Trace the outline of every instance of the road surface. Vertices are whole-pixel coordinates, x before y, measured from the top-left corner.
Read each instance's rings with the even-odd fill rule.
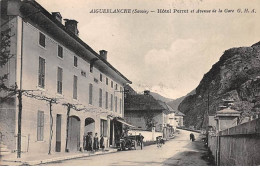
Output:
[[[166,142],[160,149],[156,145],[152,145],[144,147],[143,150],[137,149],[138,150],[122,151],[118,152],[104,155],[99,155],[95,156],[69,160],[46,164],[42,165],[55,166],[161,166],[165,165],[172,166],[204,166],[210,164],[204,160],[207,154],[202,142],[200,141],[198,133],[194,133],[197,140],[194,142],[190,142],[189,137],[190,131],[180,130],[179,129],[180,133],[175,136],[175,138],[171,140]]]

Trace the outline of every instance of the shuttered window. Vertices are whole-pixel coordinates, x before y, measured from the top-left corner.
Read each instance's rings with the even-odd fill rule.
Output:
[[[117,112],[117,97],[115,95],[115,112]]]
[[[101,118],[100,125],[100,134],[104,136],[105,138],[107,135],[107,121],[102,119]]]
[[[89,104],[93,104],[92,103],[93,89],[93,85],[91,84],[89,84]]]
[[[58,56],[61,58],[63,58],[63,46],[62,48],[59,44],[58,47]]]
[[[106,85],[108,85],[108,78],[106,78]]]
[[[100,80],[102,83],[103,78],[101,72],[100,75]]]
[[[43,141],[44,131],[44,112],[42,111],[38,111],[37,118],[37,141]]]
[[[106,97],[105,108],[108,109],[108,92],[106,92]]]
[[[45,39],[46,39],[44,34],[40,32],[39,35],[39,44],[43,47],[45,48]]]
[[[75,55],[74,57],[74,66],[77,67],[78,67],[78,59]]]
[[[102,89],[99,89],[99,107],[102,107]]]
[[[113,81],[111,79],[111,88],[113,88]]]
[[[110,110],[113,111],[113,95],[111,93],[111,105]]]
[[[45,86],[45,59],[41,58],[40,56],[39,58],[39,64],[38,79],[38,86],[42,88],[46,87]]]
[[[58,66],[57,73],[57,93],[62,94],[62,85],[63,73],[63,69],[59,67]]]
[[[120,99],[120,113],[122,113],[122,99]]]
[[[74,75],[73,80],[73,99],[77,99],[77,83],[78,79],[77,76]]]

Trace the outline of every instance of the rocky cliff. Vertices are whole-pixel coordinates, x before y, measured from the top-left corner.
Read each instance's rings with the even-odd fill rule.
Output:
[[[218,62],[214,64],[208,73],[206,73],[200,83],[196,89],[196,93],[192,95],[186,97],[179,105],[178,109],[186,115],[184,122],[185,126],[194,126],[197,128],[205,127],[207,120],[206,116],[208,111],[210,115],[214,115],[219,108],[222,103],[222,99],[232,99],[235,101],[232,107],[237,110],[241,112],[241,116],[240,120],[242,121],[245,117],[258,114],[260,111],[259,106],[260,108],[260,41],[250,47],[245,47],[233,48],[225,51]]]

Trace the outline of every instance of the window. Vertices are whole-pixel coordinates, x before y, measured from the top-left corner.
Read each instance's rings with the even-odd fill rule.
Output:
[[[100,72],[100,80],[102,83],[102,74]]]
[[[122,112],[122,99],[120,97],[120,115]]]
[[[74,57],[74,66],[77,67],[78,67],[78,59],[75,55]]]
[[[63,46],[62,48],[59,44],[58,47],[58,56],[61,58],[63,58]]]
[[[42,111],[38,111],[37,118],[37,141],[43,141],[44,131],[44,112]]]
[[[113,81],[111,79],[111,88],[113,88]]]
[[[90,72],[93,73],[93,65],[90,65]]]
[[[62,83],[63,69],[59,67],[58,66],[57,73],[57,93],[62,94]]]
[[[102,107],[102,89],[99,89],[99,107]]]
[[[100,121],[100,134],[104,136],[105,138],[107,135],[107,121],[102,119]]]
[[[44,34],[40,32],[39,35],[39,44],[43,47],[45,48],[45,40],[46,38]]]
[[[115,112],[117,112],[117,97],[115,97]]]
[[[116,83],[115,89],[117,90],[118,89],[118,85]]]
[[[106,85],[108,85],[108,78],[106,76]]]
[[[41,58],[40,56],[39,58],[39,64],[38,79],[38,86],[42,88],[46,87],[45,86],[45,59]]]
[[[106,97],[105,108],[108,109],[108,92],[106,92]]]
[[[111,93],[111,105],[110,110],[113,111],[113,95]]]
[[[89,104],[92,104],[92,99],[93,89],[93,85],[91,84],[89,84]]]
[[[78,79],[77,76],[74,75],[73,80],[73,99],[77,99],[77,83]]]

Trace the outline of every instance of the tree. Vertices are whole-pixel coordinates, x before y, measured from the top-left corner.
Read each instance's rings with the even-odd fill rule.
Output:
[[[1,25],[1,36],[0,61],[0,69],[4,69],[4,68],[8,62],[14,55],[10,53],[11,37],[13,36],[11,33],[11,28],[4,28],[4,25]],[[0,71],[4,73],[2,74],[0,74],[0,92],[11,92],[0,96],[0,102],[4,102],[5,101],[11,96],[15,95],[15,94],[11,89],[6,86],[6,82],[8,78],[8,73],[3,71]],[[15,86],[12,86],[13,91],[15,88]]]

